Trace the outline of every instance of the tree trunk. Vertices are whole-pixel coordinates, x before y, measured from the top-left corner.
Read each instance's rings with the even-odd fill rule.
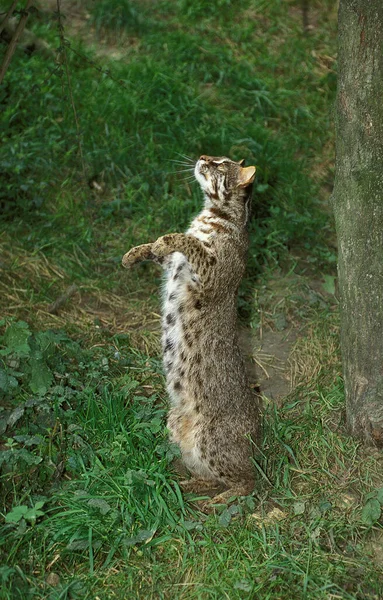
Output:
[[[333,200],[339,248],[338,270],[341,307],[341,342],[346,399],[347,424],[351,433],[368,443],[383,447],[383,0],[340,0],[339,13],[339,72],[336,115],[337,151],[335,186]]]

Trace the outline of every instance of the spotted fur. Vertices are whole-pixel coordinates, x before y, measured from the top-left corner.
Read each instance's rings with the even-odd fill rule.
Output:
[[[181,450],[183,461],[194,477],[184,487],[196,491],[222,483],[229,488],[227,495],[249,494],[254,487],[253,448],[250,437],[256,445],[259,441],[259,412],[258,399],[249,386],[237,340],[236,323],[236,304],[238,288],[244,272],[248,244],[246,226],[255,167],[245,167],[225,157],[202,156],[196,163],[195,176],[204,194],[204,207],[185,233],[173,233],[161,237],[155,242],[134,248],[124,256],[123,263],[126,268],[141,260],[154,260],[161,263],[166,274],[163,302],[162,333],[163,360],[168,392],[171,403],[168,419],[168,426],[172,440],[178,444]]]

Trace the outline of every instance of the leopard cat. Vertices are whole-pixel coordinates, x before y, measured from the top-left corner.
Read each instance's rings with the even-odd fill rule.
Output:
[[[214,157],[202,155],[196,163],[193,173],[204,194],[204,208],[192,221],[186,233],[173,233],[160,237],[157,241],[132,248],[123,258],[123,266],[130,267],[141,260],[153,260],[161,264],[167,274],[163,297],[162,336],[163,362],[171,405],[167,423],[171,440],[179,445],[183,462],[192,475],[192,479],[181,482],[184,490],[198,492],[225,485],[226,491],[213,498],[214,503],[224,502],[232,496],[248,495],[253,491],[255,482],[254,465],[252,459],[254,448],[260,441],[260,419],[259,398],[249,385],[237,337],[237,297],[239,285],[244,273],[248,244],[247,223],[256,168],[252,165],[247,167],[226,157]]]

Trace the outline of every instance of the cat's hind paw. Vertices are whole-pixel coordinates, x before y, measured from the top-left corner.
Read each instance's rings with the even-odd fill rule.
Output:
[[[188,480],[182,480],[178,483],[182,489],[184,493],[193,493],[198,494],[203,492],[207,492],[218,489],[222,486],[219,483],[207,480],[201,478],[193,477]]]

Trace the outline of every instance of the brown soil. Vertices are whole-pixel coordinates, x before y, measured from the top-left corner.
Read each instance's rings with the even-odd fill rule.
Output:
[[[264,331],[261,339],[258,332],[250,329],[241,329],[239,336],[242,350],[246,359],[246,363],[248,374],[253,385],[259,385],[262,394],[279,405],[280,405],[283,399],[291,390],[289,357],[297,337],[297,332],[293,327],[281,332],[270,330]]]

